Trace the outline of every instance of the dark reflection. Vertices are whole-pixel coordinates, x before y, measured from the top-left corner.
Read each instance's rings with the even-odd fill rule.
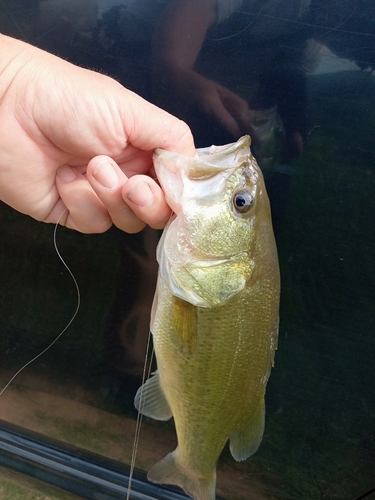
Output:
[[[118,407],[130,414],[136,414],[134,406],[134,397],[137,389],[141,385],[145,362],[145,356],[149,334],[150,314],[154,292],[156,287],[157,267],[155,255],[158,238],[157,232],[150,229],[145,229],[137,235],[128,235],[117,230],[113,230],[114,238],[118,245],[120,262],[116,282],[116,290],[113,304],[106,319],[104,331],[105,353],[105,363],[103,371],[100,377],[102,390]]]
[[[38,0],[0,0],[0,31],[28,41],[78,64],[113,75],[127,87],[189,122],[198,146],[232,142],[245,132],[252,136],[252,150],[264,172],[270,197],[282,271],[281,333],[276,365],[268,390],[266,434],[258,454],[243,464],[236,464],[225,451],[218,470],[218,492],[229,499],[265,498],[354,500],[371,489],[375,471],[373,361],[374,349],[375,147],[375,79],[375,3],[368,0],[216,0]],[[140,380],[156,273],[154,253],[158,235],[151,230],[132,236],[113,230],[102,236],[84,236],[60,229],[60,250],[78,279],[82,295],[82,309],[72,327],[43,358],[28,368],[0,399],[0,418],[129,464],[134,428],[132,399]],[[52,229],[2,207],[0,248],[1,270],[0,318],[2,383],[50,342],[68,321],[76,300],[74,286],[61,270],[52,246]],[[175,447],[172,425],[158,427],[145,421],[139,468],[146,469]]]

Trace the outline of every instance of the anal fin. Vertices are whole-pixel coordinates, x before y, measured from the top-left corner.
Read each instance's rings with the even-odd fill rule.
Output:
[[[244,461],[256,452],[259,447],[263,437],[265,420],[265,408],[264,397],[262,397],[256,409],[248,423],[237,432],[230,437],[230,450],[233,457],[236,461]]]
[[[157,420],[169,420],[172,416],[172,412],[160,384],[159,374],[156,370],[152,375],[138,390],[135,397],[134,404],[137,410],[144,415]]]

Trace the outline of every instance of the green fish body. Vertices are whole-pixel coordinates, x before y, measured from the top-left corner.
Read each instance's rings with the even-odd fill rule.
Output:
[[[226,442],[230,439],[230,450],[235,460],[244,461],[258,449],[263,435],[265,410],[264,397],[277,343],[279,294],[279,275],[277,253],[272,228],[269,203],[261,172],[250,152],[250,137],[244,136],[235,144],[198,150],[196,158],[186,158],[170,152],[157,150],[154,161],[157,174],[174,214],[163,234],[158,247],[159,276],[153,306],[151,323],[158,370],[138,391],[134,402],[140,413],[162,421],[174,417],[178,441],[176,449],[149,470],[148,478],[154,482],[178,485],[195,500],[215,500],[216,462]]]

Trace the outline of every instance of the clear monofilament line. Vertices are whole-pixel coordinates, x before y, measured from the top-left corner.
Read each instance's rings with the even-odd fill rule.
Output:
[[[142,391],[140,398],[139,410],[138,411],[135,429],[135,433],[132,453],[130,467],[128,484],[127,491],[126,500],[130,500],[131,489],[133,476],[134,472],[136,459],[138,448],[140,436],[141,427],[142,419],[142,411],[146,394],[143,393],[148,391]],[[149,363],[148,364],[149,347],[150,349],[151,332],[149,332],[146,350],[144,367],[143,368],[142,383],[142,387],[144,385],[145,381],[149,378],[154,354],[154,348],[152,350]]]
[[[4,392],[19,374],[27,367],[43,355],[57,342],[70,326],[74,320],[79,310],[81,301],[80,292],[79,286],[72,272],[62,257],[57,247],[56,236],[57,228],[62,217],[66,211],[66,208],[60,216],[55,226],[53,236],[54,247],[57,254],[63,264],[71,276],[76,288],[77,294],[77,305],[74,313],[70,320],[60,333],[56,337],[50,344],[37,355],[20,368],[11,378],[3,388],[0,392],[0,397]]]

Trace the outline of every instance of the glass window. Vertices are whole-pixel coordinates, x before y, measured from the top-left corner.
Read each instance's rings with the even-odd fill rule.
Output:
[[[26,41],[84,67],[104,72],[141,96],[188,122],[198,147],[231,143],[246,133],[252,137],[251,149],[263,172],[270,200],[281,273],[280,327],[278,348],[266,395],[266,425],[262,445],[253,457],[237,463],[225,447],[217,467],[217,495],[226,500],[266,499],[355,500],[373,497],[375,490],[374,394],[375,170],[375,5],[365,0],[264,0],[81,0],[1,0],[0,5],[0,32]],[[154,254],[161,233],[148,228],[132,236],[114,227],[102,235],[86,235],[58,226],[56,233],[57,247],[80,289],[57,255],[54,245],[54,226],[43,224],[0,204],[0,384],[3,388],[17,371],[54,343],[46,352],[22,370],[0,397],[0,444],[25,439],[16,450],[32,448],[37,455],[66,464],[67,456],[110,472],[107,481],[120,484],[120,490],[103,490],[103,498],[121,498],[127,487],[120,477],[132,459],[136,417],[134,396],[142,381],[152,302],[158,269]],[[8,482],[32,487],[60,499],[70,494],[93,499],[102,486],[84,486],[64,469],[65,481],[42,475],[45,465],[17,467],[18,452],[3,449],[1,489],[8,499],[17,497]],[[177,446],[173,421],[161,422],[143,418],[137,456],[136,491],[147,491],[155,498],[179,498],[180,490],[162,488],[148,490],[143,474]],[[91,468],[86,473],[96,478],[99,469]],[[57,490],[45,490],[47,481]],[[80,308],[70,325],[78,301]],[[76,461],[73,468],[85,467]],[[50,454],[52,448],[63,455]]]

